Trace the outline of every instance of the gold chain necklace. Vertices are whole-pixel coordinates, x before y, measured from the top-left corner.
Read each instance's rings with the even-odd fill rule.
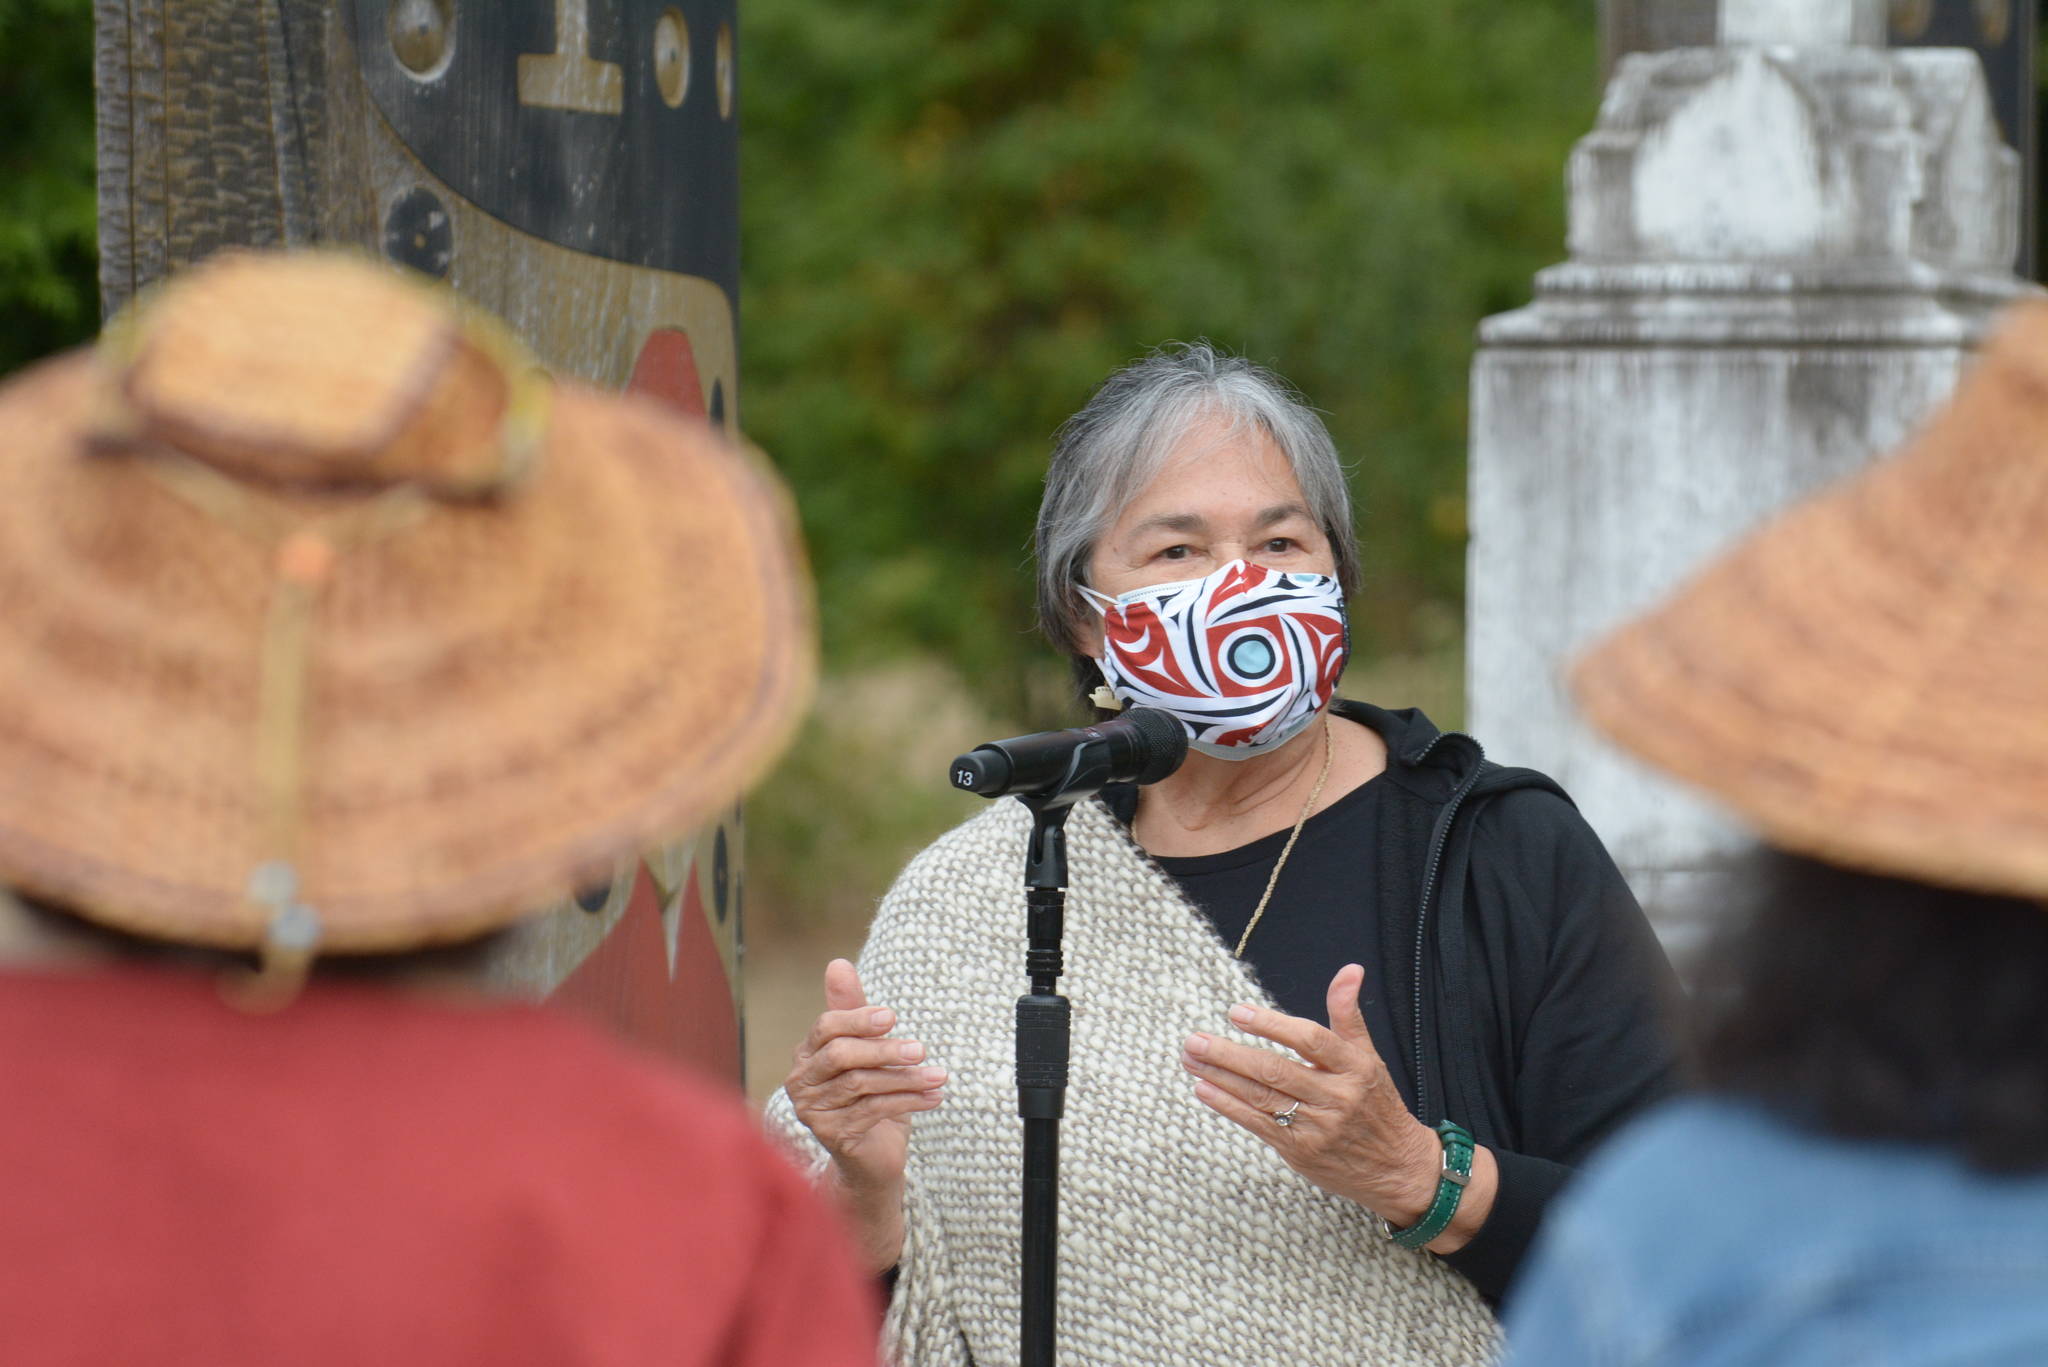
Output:
[[[1241,959],[1250,937],[1265,913],[1281,872],[1324,787],[1331,770],[1334,748],[1329,719],[1326,714],[1323,731],[1325,741],[1322,767],[1315,784],[1277,860],[1256,908],[1233,952],[1233,958]]]

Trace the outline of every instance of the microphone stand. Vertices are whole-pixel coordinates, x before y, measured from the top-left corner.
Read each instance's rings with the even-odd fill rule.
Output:
[[[1070,1048],[1070,1003],[1056,991],[1063,968],[1062,938],[1068,869],[1064,827],[1073,805],[1099,791],[1112,776],[1107,742],[1078,746],[1062,780],[1036,793],[1015,794],[1034,816],[1024,869],[1028,928],[1026,967],[1031,991],[1017,1001],[1016,1070],[1019,1115],[1023,1122],[1020,1367],[1055,1367],[1059,1131],[1068,1079]]]
[[[1057,991],[1063,968],[1062,940],[1068,868],[1064,829],[1073,806],[1119,777],[1119,763],[1129,767],[1125,776],[1139,783],[1156,782],[1175,771],[1189,748],[1182,723],[1163,710],[1137,707],[1125,717],[1070,731],[1019,737],[976,747],[954,761],[950,777],[955,787],[993,797],[1009,791],[1031,811],[1034,820],[1026,852],[1025,883],[1028,926],[1026,965],[1030,991],[1017,1001],[1015,1060],[1019,1115],[1023,1123],[1020,1324],[1020,1367],[1055,1367],[1059,1136],[1070,1060],[1070,1005]]]

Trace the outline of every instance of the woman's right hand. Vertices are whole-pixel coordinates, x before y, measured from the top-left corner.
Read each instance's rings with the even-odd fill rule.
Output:
[[[868,1005],[854,965],[837,958],[826,967],[824,978],[826,1007],[799,1048],[784,1086],[798,1118],[831,1154],[833,1177],[852,1216],[867,1261],[877,1273],[896,1264],[901,1251],[903,1186],[912,1116],[941,1104],[945,1070],[923,1066],[924,1048],[918,1041],[885,1038],[897,1022],[893,1010]]]

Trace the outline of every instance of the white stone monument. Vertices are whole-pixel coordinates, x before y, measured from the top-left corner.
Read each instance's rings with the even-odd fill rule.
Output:
[[[1946,393],[1999,308],[2031,287],[2016,276],[2018,159],[2000,140],[1977,57],[1963,50],[1881,48],[1884,0],[1721,0],[1719,46],[1630,55],[1617,67],[1593,130],[1569,162],[1569,261],[1539,273],[1531,306],[1483,322],[1472,387],[1468,650],[1470,723],[1495,759],[1545,769],[1569,789],[1623,867],[1675,958],[1684,960],[1727,897],[1726,859],[1748,841],[1727,819],[1607,747],[1578,721],[1562,685],[1563,666],[1597,634],[1671,590],[1697,564],[1785,502],[1857,468],[1904,437]]]

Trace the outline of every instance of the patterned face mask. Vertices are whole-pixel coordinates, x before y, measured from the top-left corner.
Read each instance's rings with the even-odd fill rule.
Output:
[[[1348,627],[1341,588],[1331,575],[1278,572],[1237,559],[1203,578],[1146,587],[1112,598],[1085,587],[1082,591],[1103,613],[1105,628],[1100,664],[1110,690],[1128,706],[1151,706],[1171,712],[1188,727],[1191,747],[1214,757],[1237,760],[1268,752],[1297,735],[1330,700],[1348,657]]]

